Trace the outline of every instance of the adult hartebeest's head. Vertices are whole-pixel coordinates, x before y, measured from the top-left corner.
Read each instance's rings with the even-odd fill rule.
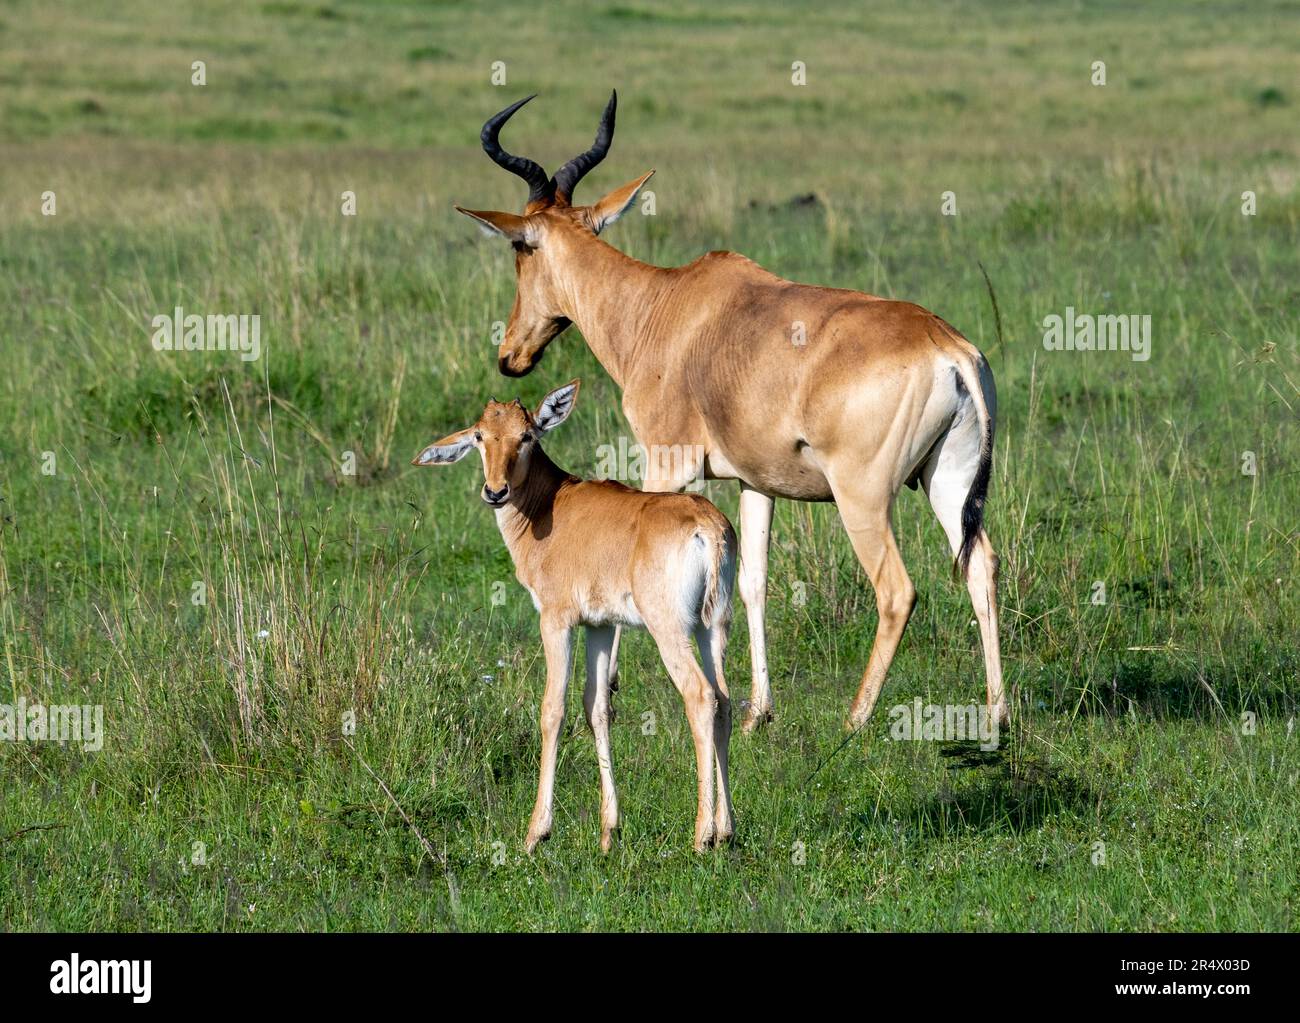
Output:
[[[455,463],[477,447],[482,457],[485,481],[482,491],[483,501],[497,510],[508,504],[513,493],[522,490],[528,475],[530,456],[542,434],[560,425],[573,410],[580,382],[576,379],[546,395],[534,413],[530,413],[518,399],[504,404],[491,398],[482,415],[475,424],[431,444],[412,460],[414,465],[427,466]]]
[[[614,92],[606,106],[592,147],[568,162],[550,178],[537,162],[505,152],[497,139],[502,125],[534,95],[516,102],[486,121],[481,133],[482,147],[495,163],[526,181],[530,192],[522,214],[455,208],[478,222],[486,231],[508,238],[516,252],[517,294],[498,355],[500,372],[509,376],[523,376],[536,365],[548,343],[570,326],[572,306],[564,272],[571,259],[581,259],[578,247],[591,239],[628,209],[653,171],[617,189],[590,206],[574,206],[572,199],[576,185],[607,155],[614,133],[617,96]]]

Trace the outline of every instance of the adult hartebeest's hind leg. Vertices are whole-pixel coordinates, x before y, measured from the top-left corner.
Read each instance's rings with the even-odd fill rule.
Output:
[[[979,438],[959,421],[944,439],[923,470],[921,480],[936,515],[956,556],[962,544],[962,509],[974,480],[979,452]],[[1001,725],[1009,724],[1009,709],[1005,699],[1000,658],[998,611],[996,584],[996,557],[986,532],[980,527],[968,564],[965,581],[980,630],[986,671],[987,705],[993,718]]]
[[[748,734],[761,724],[771,721],[773,707],[767,661],[765,637],[765,612],[771,527],[774,499],[741,483],[740,501],[740,545],[739,590],[746,609],[752,665],[752,684],[749,709],[742,729]]]
[[[559,736],[564,717],[565,699],[571,664],[571,629],[567,624],[549,619],[544,615],[540,624],[547,665],[547,676],[540,714],[540,724],[542,747],[538,792],[526,839],[526,851],[531,854],[539,842],[549,837],[552,826],[552,805]]]
[[[601,850],[609,853],[619,822],[618,802],[613,778],[609,729],[611,719],[609,677],[610,654],[614,639],[614,629],[610,627],[587,626],[586,631],[586,685],[584,691],[584,709],[595,740],[601,788]]]
[[[846,724],[849,729],[859,729],[870,717],[915,604],[916,592],[900,555],[892,528],[892,507],[894,494],[867,483],[861,475],[848,480],[832,474],[830,481],[837,505],[855,552],[874,587],[878,611],[877,629],[868,663]]]

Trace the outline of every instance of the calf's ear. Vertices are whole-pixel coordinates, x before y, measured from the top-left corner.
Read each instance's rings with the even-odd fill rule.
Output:
[[[427,466],[453,463],[459,461],[475,447],[475,432],[472,427],[448,436],[427,446],[413,459],[412,464],[419,466]]]
[[[570,414],[576,402],[580,381],[577,379],[551,392],[542,400],[533,416],[534,423],[541,432],[549,431],[560,425]]]

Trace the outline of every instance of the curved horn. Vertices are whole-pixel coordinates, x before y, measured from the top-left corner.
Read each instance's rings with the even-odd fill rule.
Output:
[[[480,134],[482,146],[486,154],[498,165],[526,181],[530,187],[529,202],[552,199],[554,195],[555,185],[540,165],[531,160],[509,154],[500,145],[498,139],[500,129],[517,110],[537,95],[533,94],[515,103],[496,114],[485,123]]]
[[[617,93],[614,89],[603,113],[593,145],[590,149],[569,161],[556,173],[553,179],[556,192],[567,200],[571,198],[574,190],[583,177],[593,168],[602,161],[608,152],[614,134],[617,99]]]

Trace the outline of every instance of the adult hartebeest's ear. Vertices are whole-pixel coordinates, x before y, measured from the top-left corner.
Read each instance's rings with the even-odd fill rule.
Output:
[[[455,205],[456,210],[474,220],[486,234],[502,236],[515,243],[530,244],[528,223],[525,217],[506,212],[470,210]]]
[[[588,208],[588,219],[593,230],[598,234],[607,226],[619,218],[634,202],[639,191],[656,171],[652,170],[639,178],[609,193]]]
[[[435,442],[424,449],[413,459],[412,464],[419,466],[446,464],[457,462],[475,447],[475,428],[467,428]]]
[[[540,432],[546,432],[560,425],[570,414],[576,402],[580,381],[577,379],[551,392],[543,399],[533,416],[534,422]]]

